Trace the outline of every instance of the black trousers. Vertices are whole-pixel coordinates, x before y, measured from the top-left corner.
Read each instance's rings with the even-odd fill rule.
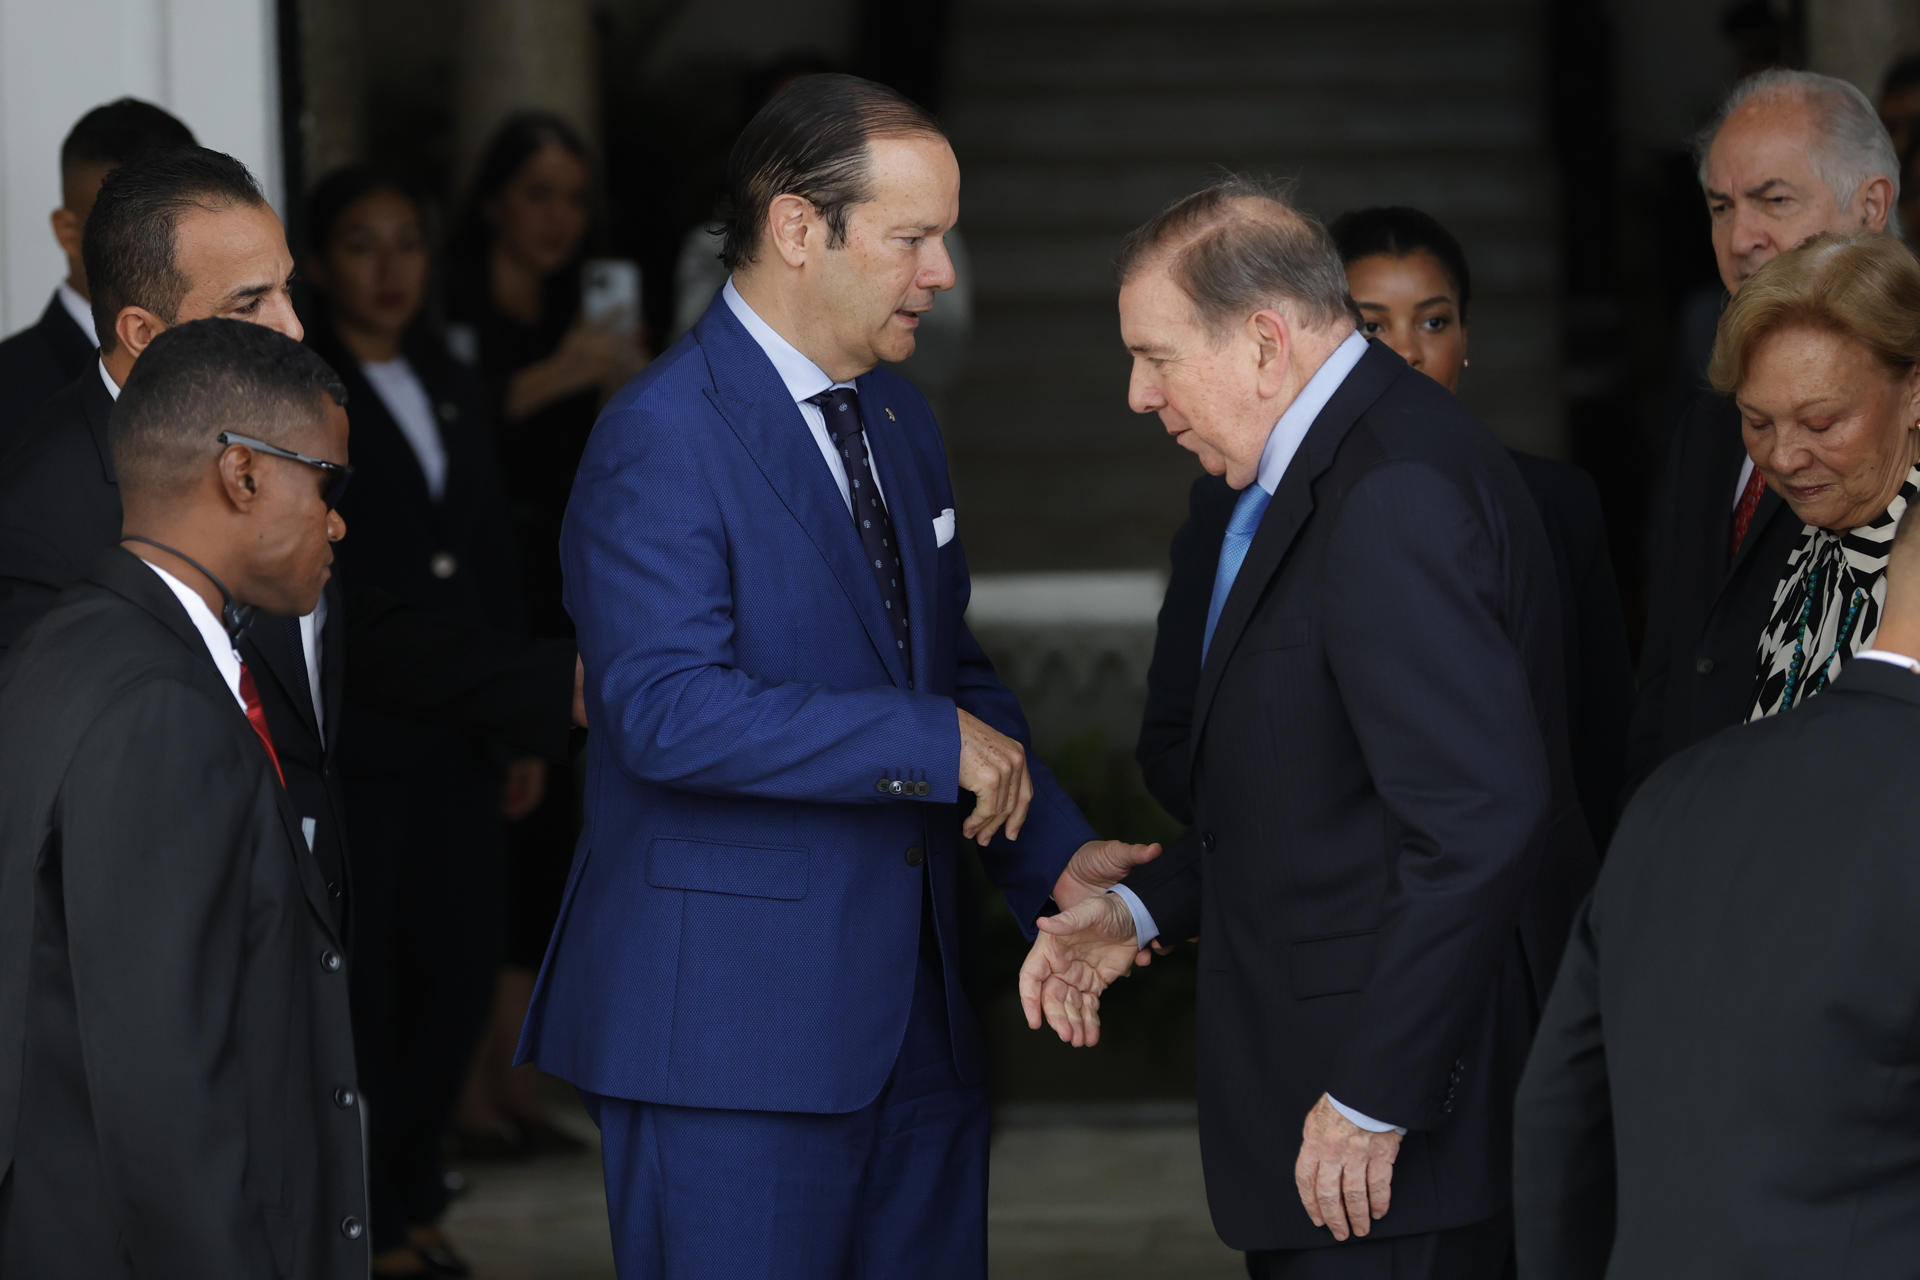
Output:
[[[1245,1255],[1250,1280],[1509,1280],[1514,1274],[1512,1218],[1507,1212],[1490,1220],[1444,1231],[1392,1238],[1351,1239],[1321,1249],[1254,1252]]]
[[[356,1054],[368,1125],[369,1227],[374,1252],[404,1244],[406,1227],[434,1224],[447,1205],[439,1147],[487,1018],[505,942],[506,892],[505,849],[496,776],[475,753],[437,750],[445,740],[424,747],[417,767],[401,772],[345,776],[356,916],[351,973]]]

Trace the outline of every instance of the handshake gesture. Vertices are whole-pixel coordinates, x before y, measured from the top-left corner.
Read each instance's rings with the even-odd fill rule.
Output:
[[[1056,883],[1053,896],[1062,913],[1036,921],[1040,933],[1019,975],[1019,992],[1030,1028],[1039,1029],[1043,1017],[1062,1039],[1078,1047],[1096,1045],[1099,1036],[1098,997],[1111,982],[1150,960],[1150,953],[1136,947],[1134,922],[1124,902],[1107,891],[1135,868],[1160,855],[1160,845],[1134,845],[1112,840],[1095,840],[1078,849]],[[984,846],[1001,830],[1010,841],[1018,838],[1034,793],[1022,744],[958,708],[961,745],[959,784],[976,797],[974,807],[962,826],[962,834]]]
[[[1055,886],[1054,900],[1063,910],[1057,915],[1037,920],[1038,936],[1019,974],[1018,990],[1029,1027],[1038,1030],[1043,1019],[1062,1040],[1077,1047],[1093,1047],[1099,1040],[1099,997],[1108,985],[1151,957],[1137,946],[1135,924],[1124,900],[1108,891],[1133,869],[1160,855],[1160,845],[1130,845],[1117,841],[1094,841],[1080,847]]]

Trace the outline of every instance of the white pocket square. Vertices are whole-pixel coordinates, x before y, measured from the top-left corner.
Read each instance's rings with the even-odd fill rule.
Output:
[[[956,526],[956,515],[954,509],[948,508],[943,510],[932,521],[936,539],[936,547],[943,547],[954,538]]]

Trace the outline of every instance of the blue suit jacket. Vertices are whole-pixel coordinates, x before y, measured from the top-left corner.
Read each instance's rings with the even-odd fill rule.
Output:
[[[956,980],[954,890],[959,837],[957,705],[1024,742],[1026,723],[963,621],[970,583],[958,538],[937,547],[934,520],[954,503],[938,429],[922,397],[897,375],[878,369],[857,380],[864,426],[903,554],[915,681],[909,686],[850,514],[799,410],[763,352],[718,298],[694,329],[608,404],[584,453],[560,539],[567,608],[577,626],[591,720],[583,831],[561,915],[534,997],[519,1056],[598,1095],[688,1106],[814,1112],[852,1111],[876,1097],[896,1058],[912,994],[925,881],[930,877],[957,1062],[964,1077],[978,1073],[978,1037]],[[1043,910],[1059,872],[1092,830],[1036,760],[1036,794],[1022,838],[980,852],[1023,929]]]

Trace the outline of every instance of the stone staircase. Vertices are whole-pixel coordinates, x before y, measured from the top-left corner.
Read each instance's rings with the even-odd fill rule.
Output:
[[[1227,170],[1296,178],[1299,202],[1325,218],[1358,204],[1411,203],[1433,212],[1463,240],[1474,269],[1472,364],[1463,393],[1511,444],[1550,454],[1560,452],[1558,277],[1554,180],[1545,106],[1546,6],[1522,0],[956,0],[946,120],[963,168],[961,228],[973,266],[975,322],[967,363],[943,410],[969,548],[976,570],[1160,566],[1197,464],[1166,440],[1155,419],[1134,417],[1125,406],[1128,360],[1119,342],[1111,258],[1122,236],[1160,207]]]

